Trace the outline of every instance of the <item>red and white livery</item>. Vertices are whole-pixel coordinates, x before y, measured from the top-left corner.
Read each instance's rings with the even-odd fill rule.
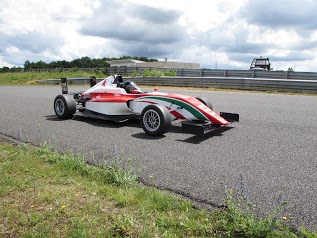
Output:
[[[95,84],[95,79],[91,78],[91,88],[83,92],[71,94],[68,94],[67,79],[63,78],[62,81],[63,94],[56,96],[54,103],[54,109],[57,116],[62,119],[66,119],[71,118],[75,115],[115,121],[123,121],[131,119],[140,119],[142,127],[147,134],[155,136],[164,134],[169,128],[173,120],[181,119],[182,123],[183,131],[199,135],[203,135],[209,132],[227,125],[233,121],[239,121],[239,115],[231,113],[215,113],[211,104],[207,99],[197,97],[174,94],[169,94],[155,91],[153,92],[142,92],[140,88],[134,83],[130,81],[124,81],[120,75],[112,75]]]

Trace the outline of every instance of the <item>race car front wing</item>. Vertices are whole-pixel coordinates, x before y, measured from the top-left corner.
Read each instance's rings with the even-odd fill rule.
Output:
[[[204,135],[213,131],[218,130],[224,127],[223,125],[217,125],[212,123],[208,121],[183,121],[182,124],[182,131],[185,133],[194,134],[198,136],[204,136]],[[234,113],[220,112],[220,116],[227,120],[229,123],[229,125],[233,123],[234,122],[238,122],[239,120],[239,114]]]

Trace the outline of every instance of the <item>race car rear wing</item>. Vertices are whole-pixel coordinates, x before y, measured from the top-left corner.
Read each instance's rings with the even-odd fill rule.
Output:
[[[61,78],[61,84],[62,90],[62,94],[68,94],[68,82],[67,78]],[[89,78],[90,83],[90,87],[94,87],[92,86],[96,85],[96,77],[94,76],[90,76],[90,80]],[[71,84],[71,81],[70,82]]]

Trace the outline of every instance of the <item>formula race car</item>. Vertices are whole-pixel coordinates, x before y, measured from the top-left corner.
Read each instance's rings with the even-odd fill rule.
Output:
[[[97,84],[95,76],[90,78],[90,84],[91,88],[83,92],[68,94],[68,83],[66,78],[61,78],[62,94],[55,97],[54,104],[54,109],[57,116],[62,119],[71,119],[74,115],[120,122],[132,119],[139,119],[144,131],[151,136],[158,136],[167,132],[173,120],[182,119],[182,131],[198,135],[202,135],[225,126],[234,121],[239,121],[239,114],[221,112],[220,114],[215,113],[211,104],[207,99],[203,98],[158,92],[155,88],[155,92],[142,92],[140,88],[133,82],[129,81],[124,82],[122,76],[118,75],[113,75],[104,79]]]

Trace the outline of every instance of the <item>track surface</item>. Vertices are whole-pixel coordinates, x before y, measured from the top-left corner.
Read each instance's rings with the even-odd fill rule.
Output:
[[[61,150],[85,154],[87,158],[96,162],[102,162],[105,156],[120,155],[135,158],[134,167],[138,168],[141,179],[146,183],[177,192],[194,199],[208,202],[217,205],[223,204],[224,192],[224,185],[230,188],[238,188],[240,184],[240,175],[244,178],[250,198],[261,214],[268,214],[275,205],[277,197],[281,193],[288,204],[284,213],[288,218],[287,222],[296,227],[303,225],[310,229],[317,229],[317,96],[310,96],[231,92],[222,92],[162,89],[163,92],[177,92],[183,94],[208,97],[212,102],[216,111],[238,112],[242,120],[231,129],[202,138],[182,133],[178,123],[174,124],[170,132],[159,138],[148,137],[143,131],[138,122],[115,123],[84,118],[77,118],[65,121],[58,120],[54,113],[53,106],[54,97],[61,91],[59,86],[26,86],[24,87],[0,87],[1,114],[0,121],[0,133],[20,140],[38,143],[45,141]],[[81,87],[73,87],[70,91],[85,90]]]

